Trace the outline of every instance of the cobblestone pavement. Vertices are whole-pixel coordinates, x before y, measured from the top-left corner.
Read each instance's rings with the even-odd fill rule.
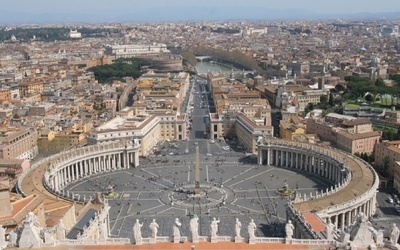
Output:
[[[247,225],[252,217],[258,225],[257,236],[284,236],[284,224],[286,220],[285,206],[288,198],[280,196],[277,192],[286,182],[290,188],[297,189],[299,193],[308,193],[324,189],[330,184],[311,174],[306,176],[290,170],[268,166],[259,166],[255,164],[256,157],[237,156],[229,152],[227,155],[217,155],[209,156],[202,154],[200,158],[201,164],[201,185],[203,193],[203,198],[192,198],[190,192],[194,190],[194,154],[169,155],[164,157],[157,157],[141,158],[141,166],[117,172],[101,174],[71,185],[66,189],[77,195],[83,195],[87,198],[97,192],[107,193],[111,186],[117,195],[111,200],[110,221],[111,235],[117,237],[131,237],[134,221],[138,219],[145,224],[142,229],[144,238],[150,235],[149,225],[154,217],[160,226],[158,235],[167,236],[171,235],[172,223],[178,217],[182,223],[181,231],[183,236],[189,236],[189,220],[193,214],[198,214],[200,221],[200,235],[209,235],[210,220],[215,217],[220,219],[219,230],[219,235],[234,235],[235,218],[239,218],[242,223],[242,236],[247,237]]]

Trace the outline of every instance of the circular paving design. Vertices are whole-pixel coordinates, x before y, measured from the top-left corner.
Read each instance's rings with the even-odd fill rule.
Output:
[[[200,155],[201,192],[198,196],[194,194],[195,185],[194,180],[195,169],[194,155],[174,155],[157,160],[150,158],[145,159],[141,158],[141,167],[100,174],[70,185],[65,189],[87,198],[98,192],[106,193],[111,185],[117,194],[115,198],[109,200],[110,208],[110,223],[111,237],[131,237],[133,224],[137,218],[144,223],[142,231],[144,237],[150,235],[149,224],[154,218],[160,226],[159,231],[159,236],[171,236],[172,222],[178,217],[182,223],[181,231],[183,236],[190,236],[189,223],[191,217],[195,214],[199,217],[200,227],[200,235],[209,236],[210,221],[215,217],[220,219],[218,235],[234,236],[235,219],[239,218],[245,229],[252,218],[258,226],[256,236],[284,236],[284,226],[286,219],[285,206],[288,200],[278,192],[285,184],[301,193],[308,194],[317,190],[324,190],[331,184],[320,177],[291,170],[267,166],[256,165],[256,159],[234,156],[218,156],[208,157],[204,155]],[[247,237],[247,230],[242,229],[242,236]]]

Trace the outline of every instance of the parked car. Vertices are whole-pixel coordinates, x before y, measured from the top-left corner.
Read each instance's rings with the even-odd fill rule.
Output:
[[[394,200],[390,197],[388,197],[387,201],[391,204],[395,203],[394,202]]]

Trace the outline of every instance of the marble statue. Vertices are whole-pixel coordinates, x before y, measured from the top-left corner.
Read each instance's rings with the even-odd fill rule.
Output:
[[[326,226],[326,230],[327,240],[328,240],[332,241],[333,239],[333,232],[335,228],[335,225],[332,223],[330,218],[328,218],[328,222]]]
[[[5,230],[2,226],[1,224],[0,226],[0,245],[5,243],[6,242],[5,237]]]
[[[286,239],[292,239],[294,228],[294,227],[291,220],[288,220],[288,221],[285,227]]]
[[[41,238],[40,237],[40,231],[39,227],[40,227],[38,219],[34,213],[30,212],[26,215],[23,227],[20,238],[19,239],[19,247],[24,248],[40,247],[42,243],[43,243]]]
[[[156,238],[157,236],[159,226],[155,219],[153,219],[149,226],[151,231],[151,236],[152,238]]]
[[[140,144],[138,139],[134,139],[133,142],[135,143],[133,143],[135,148],[138,147],[140,147]]]
[[[253,219],[252,218],[248,225],[248,230],[249,238],[251,239],[255,238],[255,232],[257,227]]]
[[[241,229],[242,225],[238,218],[236,218],[235,229],[235,236],[241,238],[241,234],[239,233],[241,233]]]
[[[220,221],[218,218],[218,220],[214,217],[212,221],[211,222],[210,227],[211,237],[217,237],[218,227],[218,225]]]
[[[51,243],[55,243],[54,233],[53,230],[48,230],[47,228],[44,232],[44,239],[45,243],[49,244]]]
[[[173,226],[173,236],[175,237],[179,237],[181,236],[180,231],[180,226],[182,225],[179,220],[180,219],[176,218]]]
[[[108,234],[107,223],[103,221],[104,222],[100,222],[99,224],[100,232],[100,238],[102,239],[106,239],[108,238]]]
[[[199,234],[198,233],[199,222],[198,221],[199,219],[197,215],[193,215],[195,216],[190,220],[190,229],[192,236],[192,241],[194,238],[194,240],[198,239]]]
[[[396,245],[397,244],[400,233],[400,231],[396,224],[394,223],[393,223],[391,228],[390,235],[390,242],[394,245]]]
[[[18,233],[15,231],[11,231],[9,234],[9,246],[11,247],[15,247],[17,245]]]
[[[136,218],[136,221],[133,227],[134,238],[136,246],[137,245],[141,245],[142,243],[142,237],[141,228],[143,225],[143,223],[140,223],[138,218],[137,220]]]
[[[56,227],[56,238],[60,240],[61,240],[65,239],[66,231],[65,224],[64,226],[63,222],[61,218]]]

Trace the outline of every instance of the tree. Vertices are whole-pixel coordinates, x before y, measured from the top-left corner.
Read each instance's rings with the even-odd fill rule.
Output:
[[[372,94],[368,94],[365,96],[365,100],[368,102],[372,102],[374,99]]]
[[[400,85],[400,74],[395,74],[397,75],[391,75],[389,78],[389,79],[394,81],[395,82],[399,85]]]
[[[305,114],[305,115],[309,113],[310,112],[315,109],[314,104],[313,103],[309,103],[305,108],[304,112]]]
[[[345,89],[346,88],[342,85],[341,84],[337,84],[335,87],[335,88],[337,92],[344,91]]]
[[[334,99],[333,94],[334,93],[330,92],[329,97],[329,106],[331,106],[331,108],[334,104]]]
[[[382,78],[378,78],[377,80],[376,78],[375,85],[376,86],[381,87],[385,87],[386,85],[383,79]]]

